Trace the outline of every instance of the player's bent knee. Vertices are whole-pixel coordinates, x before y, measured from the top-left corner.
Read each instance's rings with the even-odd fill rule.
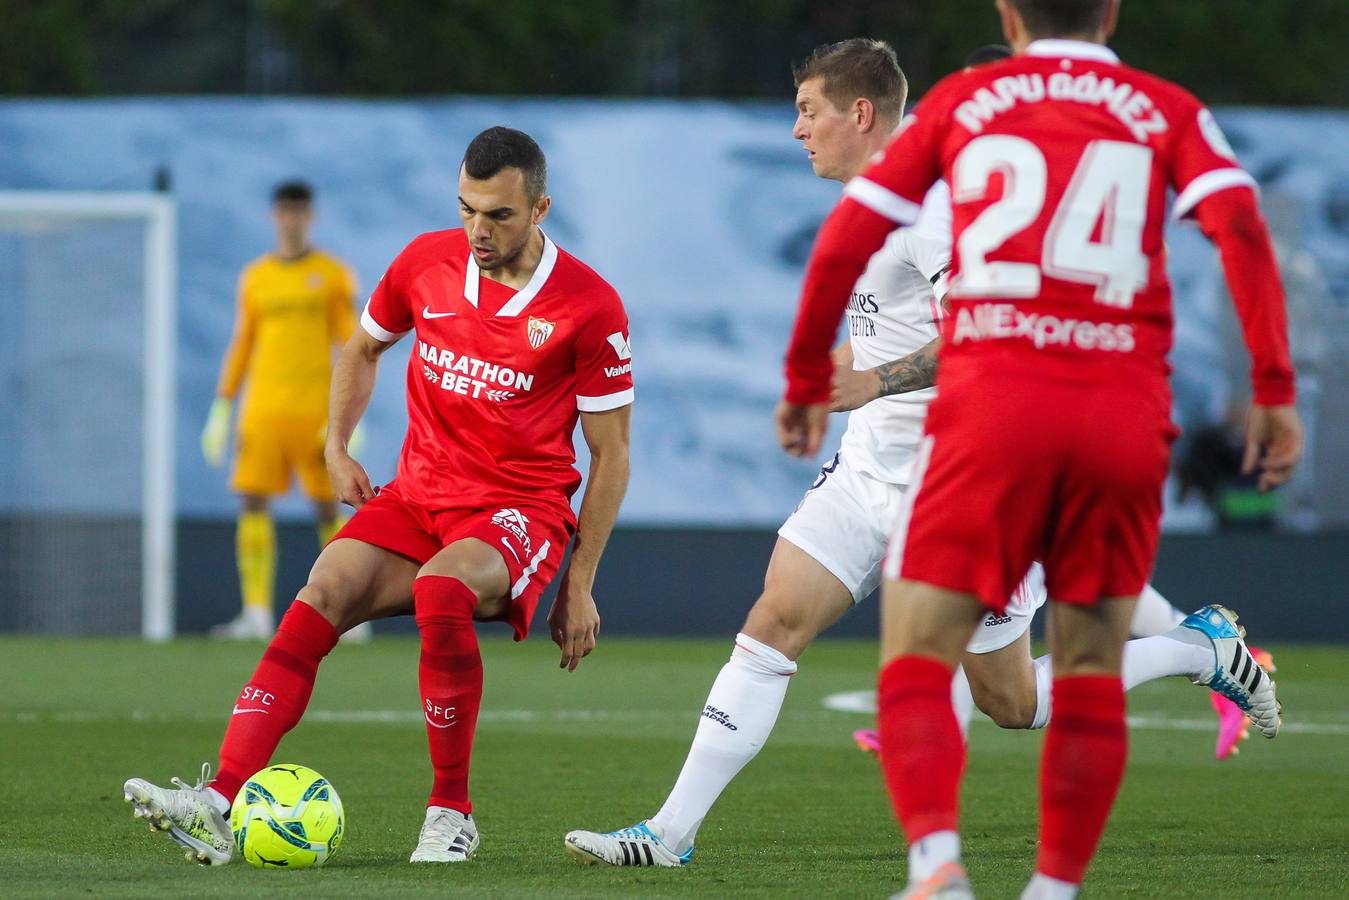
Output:
[[[802,604],[790,596],[767,589],[751,609],[742,630],[745,634],[777,650],[790,659],[796,660],[818,634],[818,625]]]
[[[456,579],[470,589],[478,599],[478,611],[480,616],[493,614],[489,608],[502,606],[509,600],[510,579],[509,572],[500,552],[495,548],[476,538],[466,538],[449,545],[420,568],[417,577],[438,576]]]
[[[335,582],[324,579],[316,580],[312,580],[301,588],[296,597],[296,602],[303,602],[314,609],[336,628],[343,629],[355,623],[349,621],[352,613],[350,592],[342,590]]]
[[[1010,729],[1021,729],[1030,728],[1034,721],[1037,701],[1033,683],[1029,692],[979,685],[972,681],[971,688],[976,707],[1001,728]]]

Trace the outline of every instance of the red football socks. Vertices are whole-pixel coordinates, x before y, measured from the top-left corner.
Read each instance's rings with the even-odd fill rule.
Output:
[[[289,608],[251,678],[237,699],[220,751],[220,772],[211,785],[231,802],[245,780],[267,765],[282,737],[298,723],[309,701],[319,664],[338,642],[338,633],[322,615],[306,603],[295,601]]]
[[[878,688],[878,723],[881,745],[880,760],[895,811],[911,846],[930,833],[957,829],[959,780],[964,767],[965,746],[951,702],[952,669],[936,659],[918,656],[903,656],[892,661],[881,670]]]
[[[473,591],[456,578],[438,576],[421,576],[414,581],[415,618],[421,635],[419,679],[434,779],[428,806],[448,807],[468,815],[472,810],[468,789],[469,765],[483,687],[483,671],[473,619],[477,598]]]
[[[1061,881],[1080,884],[1097,847],[1124,774],[1127,751],[1124,692],[1119,676],[1067,676],[1055,680],[1053,688],[1053,713],[1048,726],[1041,767],[1041,822],[1037,872]]]

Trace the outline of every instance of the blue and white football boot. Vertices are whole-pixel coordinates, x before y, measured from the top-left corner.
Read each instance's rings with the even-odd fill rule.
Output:
[[[646,820],[633,826],[609,833],[601,833],[579,830],[570,832],[565,836],[564,847],[567,854],[584,865],[603,863],[611,866],[676,867],[688,866],[693,856],[693,846],[681,854],[675,853],[652,829]]]
[[[1197,635],[1185,635],[1186,630],[1202,635],[1211,644],[1214,655],[1214,665],[1197,674],[1193,680],[1195,684],[1204,685],[1235,703],[1266,738],[1275,738],[1281,726],[1281,706],[1276,696],[1276,685],[1257,661],[1244,641],[1245,629],[1237,625],[1237,615],[1221,605],[1208,605],[1187,616],[1175,633],[1191,640],[1197,640]]]

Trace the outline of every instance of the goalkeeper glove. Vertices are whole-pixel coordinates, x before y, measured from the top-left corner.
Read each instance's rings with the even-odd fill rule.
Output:
[[[217,397],[212,403],[206,424],[201,435],[201,450],[206,461],[212,468],[220,468],[223,464],[229,436],[232,401],[224,397]]]

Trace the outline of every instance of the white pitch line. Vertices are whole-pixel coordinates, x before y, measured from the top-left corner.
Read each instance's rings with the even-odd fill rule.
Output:
[[[140,723],[209,722],[223,721],[229,717],[216,713],[201,712],[180,714],[132,710],[125,714],[85,711],[0,713],[0,723],[32,724],[39,723],[74,724],[125,721]],[[668,721],[670,716],[663,711],[609,710],[556,710],[542,711],[519,709],[482,710],[477,719],[481,722],[601,722]],[[423,714],[419,709],[405,710],[334,710],[314,709],[306,711],[302,721],[344,724],[417,724],[424,721]],[[688,712],[689,723],[696,722],[695,713]]]
[[[1216,721],[1211,719],[1175,719],[1151,716],[1131,716],[1126,720],[1131,728],[1146,730],[1192,731],[1212,731],[1216,726]],[[827,696],[821,701],[826,708],[840,712],[863,714],[874,716],[876,712],[875,692],[867,690],[835,693]],[[1297,733],[1331,735],[1349,735],[1349,724],[1291,722],[1285,721],[1281,728],[1280,734]],[[990,721],[983,717],[977,717],[977,721]]]
[[[671,722],[671,713],[660,710],[563,710],[490,709],[481,711],[478,720],[485,723],[536,723]],[[219,722],[226,718],[218,714],[203,712],[181,714],[156,713],[144,710],[132,710],[124,714],[84,711],[0,713],[0,724],[35,724],[40,723],[73,724],[126,721],[145,724],[186,722]],[[315,709],[305,712],[304,721],[333,724],[391,725],[415,725],[424,722],[420,709],[333,710]],[[875,692],[863,690],[831,694],[822,699],[823,706],[830,711],[875,716]],[[1131,728],[1146,730],[1189,731],[1211,731],[1216,722],[1206,719],[1176,719],[1148,716],[1134,716],[1127,719]],[[1280,732],[1328,735],[1349,735],[1349,724],[1285,722]],[[815,718],[820,714],[798,713],[790,718]],[[979,716],[975,720],[988,723],[986,718]]]

